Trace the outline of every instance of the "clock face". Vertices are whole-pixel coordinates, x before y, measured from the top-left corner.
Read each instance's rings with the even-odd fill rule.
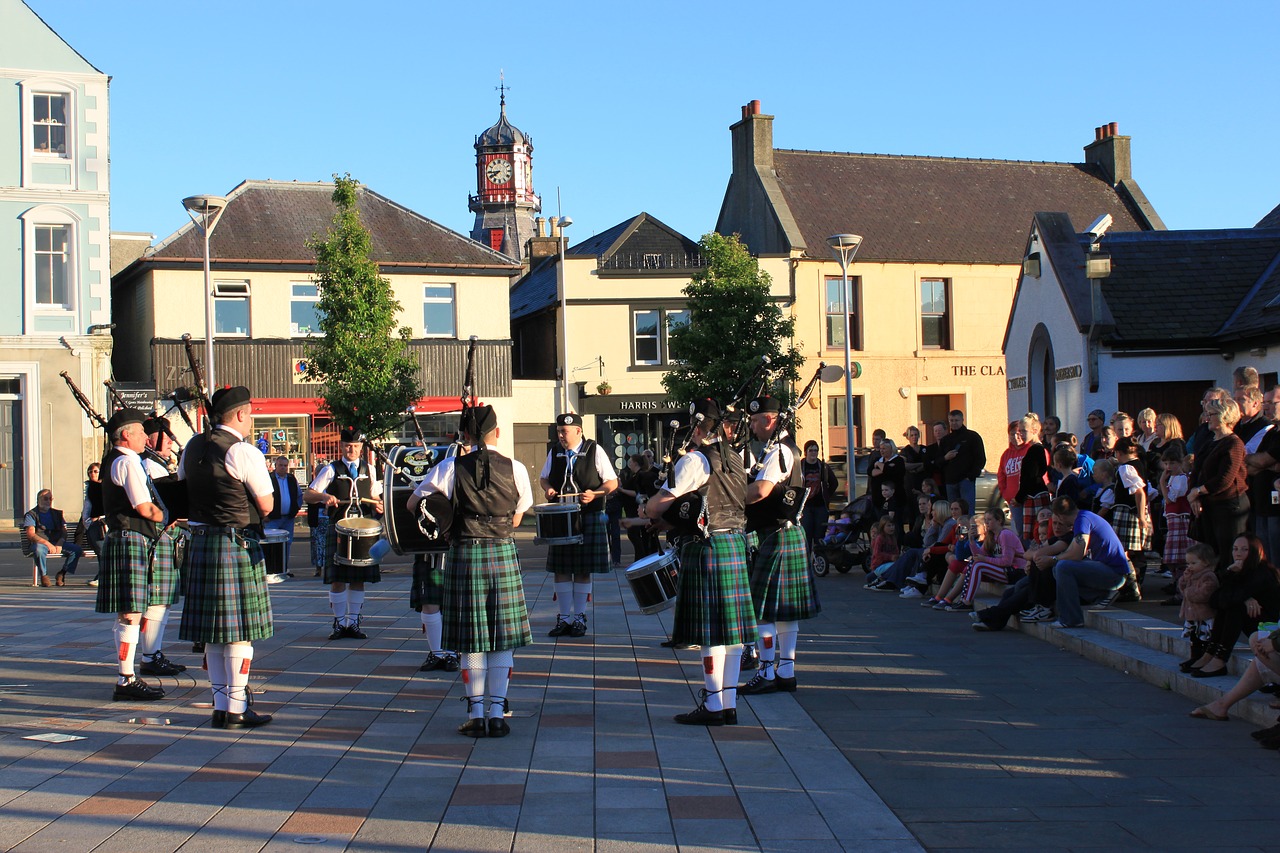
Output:
[[[512,168],[510,162],[504,159],[494,159],[489,162],[486,168],[486,176],[491,183],[496,184],[504,184],[508,182],[512,175]]]

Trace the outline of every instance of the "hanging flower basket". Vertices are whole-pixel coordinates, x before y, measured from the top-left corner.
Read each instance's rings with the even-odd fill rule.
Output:
[[[596,390],[599,395],[606,396],[610,394],[613,389],[608,381],[602,381],[596,386]]]

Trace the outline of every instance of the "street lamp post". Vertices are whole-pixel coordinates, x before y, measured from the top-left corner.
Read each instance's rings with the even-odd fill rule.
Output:
[[[852,501],[854,497],[855,469],[853,400],[852,387],[850,325],[850,300],[848,269],[856,254],[863,239],[860,235],[850,234],[837,234],[827,238],[827,242],[834,256],[841,266],[842,272],[842,289],[844,356],[846,411],[846,473],[847,477],[846,494],[848,500]]]
[[[201,231],[204,243],[203,270],[205,297],[205,342],[206,346],[205,375],[207,390],[211,394],[216,386],[215,377],[214,348],[214,321],[215,313],[214,298],[210,267],[210,237],[227,205],[227,198],[210,195],[197,195],[183,199],[183,205],[195,225]]]
[[[560,415],[569,412],[568,389],[569,378],[567,348],[567,308],[565,262],[566,240],[563,229],[573,224],[572,217],[560,216],[556,223],[559,254],[557,270],[557,283],[559,292],[561,327],[560,341],[561,347],[560,357],[561,363],[561,398]]]

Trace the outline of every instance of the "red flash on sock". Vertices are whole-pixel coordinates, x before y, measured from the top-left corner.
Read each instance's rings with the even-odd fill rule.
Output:
[[[763,644],[764,648],[768,649],[772,649],[774,644],[774,636],[767,636],[763,638]]]
[[[711,675],[715,673],[714,659],[711,657],[703,657],[704,667],[704,671],[707,675]]]
[[[593,600],[592,597],[592,592],[588,592],[587,597],[587,602],[589,603]]]
[[[468,669],[463,669],[462,674],[463,683],[469,685],[471,680]]]
[[[240,675],[248,675],[250,671],[251,667],[251,659],[246,658],[242,660],[240,668]]]
[[[144,616],[140,620],[140,632],[145,632],[147,625],[147,620]]]
[[[119,644],[118,655],[118,660],[123,661],[128,658],[128,649],[130,644],[124,643],[123,642]]]
[[[202,658],[202,670],[208,671],[207,659],[207,655]]]

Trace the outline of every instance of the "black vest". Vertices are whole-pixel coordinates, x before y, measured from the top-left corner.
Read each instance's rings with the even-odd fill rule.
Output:
[[[373,505],[369,502],[372,498],[372,481],[369,467],[362,458],[358,464],[357,479],[352,481],[346,460],[340,460],[330,463],[334,474],[326,492],[338,498],[339,504],[329,509],[329,515],[331,519],[343,517],[352,514],[352,504],[355,505],[354,513],[364,515],[374,515]]]
[[[741,456],[736,452],[721,453],[722,445],[717,443],[702,446],[697,449],[708,461],[710,468],[710,479],[700,491],[704,496],[709,529],[713,531],[724,529],[742,529],[745,521],[746,475]]]
[[[97,482],[86,480],[85,496],[90,508],[90,517],[95,518],[101,517],[105,514],[104,507],[102,481]]]
[[[127,455],[113,446],[107,453],[101,464],[103,475],[101,485],[103,512],[110,530],[131,530],[153,539],[158,538],[161,531],[161,526],[141,516],[132,505],[124,488],[115,484],[111,478],[111,468],[116,460]],[[149,484],[151,502],[157,502],[157,493],[153,482]],[[139,457],[139,463],[145,474],[145,467]]]
[[[483,489],[478,485],[477,466],[481,452],[477,450],[454,459],[455,472],[454,493],[457,506],[452,532],[452,538],[504,539],[512,537],[512,523],[519,496],[513,472],[514,468],[512,460],[493,451],[488,451],[488,483]]]
[[[593,440],[584,439],[581,451],[575,457],[572,472],[572,491],[598,490],[603,484],[595,466],[595,452],[597,445]],[[551,467],[547,479],[559,494],[571,491],[566,476],[567,459],[566,452],[562,447],[553,451]],[[583,506],[582,511],[596,513],[604,511],[606,496],[599,496],[590,503]]]
[[[189,519],[193,522],[214,526],[243,528],[260,523],[260,516],[256,506],[250,499],[244,483],[231,476],[227,470],[225,460],[230,449],[241,440],[225,429],[216,429],[212,432],[193,437],[184,449],[184,469],[188,492]]]
[[[784,521],[795,521],[796,510],[786,505],[784,493],[788,488],[805,488],[802,466],[796,462],[803,458],[793,440],[788,436],[778,443],[791,449],[792,463],[789,469],[783,469],[784,479],[776,485],[766,498],[746,506],[746,531],[760,531],[764,536],[779,528]]]
[[[1130,494],[1119,475],[1119,470],[1126,465],[1132,467],[1145,484],[1145,472],[1143,463],[1138,459],[1118,465],[1115,485],[1113,489],[1115,506],[1125,506],[1136,511],[1137,505],[1136,495]]]

